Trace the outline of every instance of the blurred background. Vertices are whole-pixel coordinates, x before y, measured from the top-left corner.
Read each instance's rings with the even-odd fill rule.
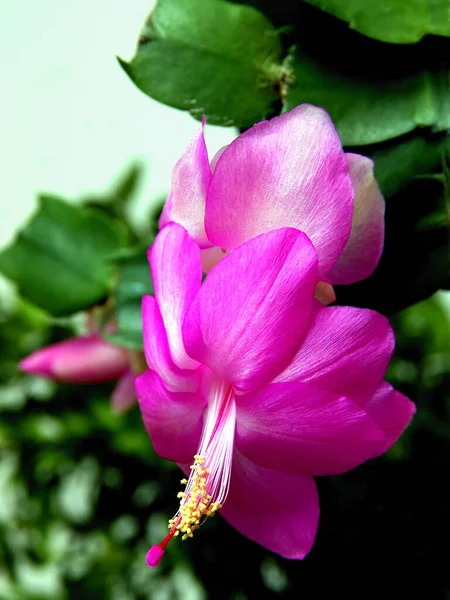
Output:
[[[17,361],[38,348],[74,334],[71,319],[49,320],[40,310],[16,296],[12,285],[1,279],[0,298],[0,600],[67,600],[78,599],[133,600],[173,600],[293,598],[311,599],[346,598],[450,598],[449,552],[450,390],[450,293],[442,291],[391,316],[398,342],[388,375],[388,381],[418,404],[414,422],[400,441],[384,456],[342,476],[318,479],[322,513],[317,540],[310,555],[302,562],[285,561],[239,535],[218,517],[209,521],[190,542],[171,544],[159,569],[149,570],[145,562],[146,549],[165,534],[168,518],[176,511],[179,474],[175,466],[156,457],[135,406],[125,415],[114,414],[109,403],[113,385],[65,386],[17,372]],[[116,55],[128,60],[134,55],[137,34],[154,3],[147,0],[63,0],[1,2],[0,39],[3,84],[0,145],[0,248],[7,244],[35,209],[37,191],[52,192],[74,202],[103,195],[114,188],[131,164],[139,164],[143,169],[132,190],[129,217],[137,231],[147,226],[142,217],[163,200],[169,188],[172,168],[199,125],[188,115],[150,99],[133,86],[117,62]],[[210,155],[237,136],[237,129],[207,126],[206,133]],[[389,297],[389,286],[378,293]]]

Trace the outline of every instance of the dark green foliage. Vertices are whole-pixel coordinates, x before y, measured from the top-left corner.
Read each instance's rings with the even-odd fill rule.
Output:
[[[106,338],[117,344],[129,348],[142,349],[143,345],[142,336],[142,327],[141,306],[143,294],[154,294],[146,248],[141,248],[119,262],[119,275],[113,296],[114,304],[114,311],[117,322],[117,331],[112,334],[105,334]]]
[[[382,42],[418,41],[427,33],[443,33],[448,24],[437,15],[449,9],[442,0],[427,12],[419,1],[408,5],[407,15],[400,10],[400,3],[392,0],[389,7],[358,3],[358,12],[353,3],[311,2],[345,19],[349,16],[353,27],[301,1],[283,0],[275,3],[264,0],[231,3],[223,0],[196,0],[187,5],[181,0],[159,0],[142,31],[136,55],[130,63],[121,63],[135,84],[145,93],[164,103],[189,111],[198,119],[205,115],[209,123],[246,127],[263,118],[274,115],[281,105],[285,111],[305,101],[325,107],[336,123],[344,144],[362,145],[394,138],[418,127],[432,126],[437,132],[450,128],[449,39],[433,36],[416,45],[387,44]],[[373,40],[361,34],[368,24],[378,33]],[[383,19],[391,25],[391,30],[377,26]],[[265,14],[279,30],[273,29],[261,13]],[[251,4],[262,12],[254,11],[244,4]],[[284,56],[281,52],[280,42],[284,45]],[[358,22],[366,24],[358,29]]]
[[[316,30],[308,22],[302,23],[298,41],[286,63],[286,69],[291,72],[291,82],[286,84],[284,112],[304,102],[322,106],[329,112],[341,136],[344,145],[360,146],[394,138],[417,128],[432,126],[436,132],[450,128],[450,94],[448,78],[448,64],[440,58],[450,50],[450,43],[446,40],[426,40],[415,47],[392,46],[371,40],[346,29],[344,25],[325,18],[322,25],[322,34],[327,41],[326,45],[317,44]],[[363,57],[356,62],[355,56]]]
[[[433,2],[424,2],[420,0],[411,0],[406,3],[402,0],[385,0],[381,2],[374,2],[370,0],[307,0],[311,4],[336,16],[347,22],[351,28],[371,37],[385,42],[398,43],[413,43],[418,41],[428,34],[435,34],[443,36],[450,36],[449,6],[446,0],[437,0]]]
[[[380,262],[372,276],[365,280],[349,286],[336,286],[336,293],[339,304],[372,308],[386,315],[390,315],[433,294],[438,289],[450,289],[449,215],[448,210],[448,203],[443,182],[439,178],[425,177],[419,178],[389,200],[386,210],[386,229],[384,250]]]

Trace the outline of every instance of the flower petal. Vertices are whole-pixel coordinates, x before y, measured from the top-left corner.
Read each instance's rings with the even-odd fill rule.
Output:
[[[297,354],[286,370],[277,377],[275,381],[299,381],[308,382],[339,395],[347,396],[359,404],[373,394],[384,376],[394,348],[394,335],[387,319],[374,311],[349,307],[334,306],[323,308],[315,312],[311,326]]]
[[[300,473],[314,475],[328,475],[342,473],[381,453],[385,447],[385,437],[379,426],[368,416],[367,412],[347,398],[304,383],[275,383],[236,398],[237,416],[236,443],[240,451],[251,460],[267,468],[289,473]]]
[[[386,439],[386,445],[383,452],[393,445],[398,439],[405,429],[410,423],[416,411],[415,405],[404,395],[392,388],[390,384],[383,380],[374,394],[368,401],[364,403],[363,407],[371,417],[380,427],[384,432]]]
[[[189,357],[185,350],[181,333],[181,329],[186,311],[200,288],[202,275],[200,253],[197,243],[191,239],[185,229],[178,224],[172,223],[167,225],[159,232],[153,245],[149,251],[149,256],[156,298],[168,338],[170,353],[176,365],[183,369],[196,369],[198,364]]]
[[[174,364],[170,353],[166,330],[158,307],[155,298],[147,295],[142,298],[142,310],[143,332],[144,351],[146,362],[149,368],[155,371],[163,380],[168,388],[174,391],[197,391],[199,380],[196,373],[191,370],[182,370]]]
[[[269,381],[287,365],[294,355],[309,324],[315,291],[317,266],[316,252],[306,235],[294,229],[284,228],[261,235],[240,246],[221,260],[208,275],[187,313],[183,329],[183,337],[188,354],[209,367],[239,390],[251,389]]]
[[[118,414],[126,412],[136,401],[135,381],[136,375],[131,369],[123,375],[119,380],[111,396],[111,402],[113,410]]]
[[[266,548],[286,558],[301,559],[309,552],[314,542],[319,520],[319,505],[316,484],[311,476],[291,475],[265,469],[253,463],[235,451],[229,495],[220,514],[242,534]]]
[[[159,376],[152,371],[148,370],[136,379],[136,391],[144,424],[154,446],[156,453],[166,459],[181,463],[192,463],[192,457],[196,452],[202,431],[203,413],[205,403],[201,395],[183,392],[172,392],[167,389]]]
[[[345,246],[350,233],[353,204],[353,189],[340,139],[328,115],[323,109],[304,104],[276,118],[256,124],[232,142],[218,159],[207,194],[205,223],[207,235],[212,244],[229,250],[262,233],[282,227],[294,227],[306,233],[313,243],[318,253],[320,277],[324,276],[334,264]]]
[[[214,173],[215,169],[216,166],[219,159],[228,146],[230,144],[227,144],[219,149],[216,153],[212,159],[210,164],[211,172]]]
[[[172,210],[172,202],[171,195],[170,192],[163,207],[159,220],[159,227],[161,230],[164,226],[173,221],[171,216]]]
[[[384,241],[384,224],[385,202],[374,175],[374,162],[365,156],[347,153],[346,156],[354,189],[355,197],[351,231],[350,236],[342,253],[330,273],[330,279],[333,284],[349,284],[367,278],[374,270],[378,263],[382,253]]]
[[[173,171],[171,191],[160,221],[160,228],[169,222],[175,222],[183,226],[202,248],[211,246],[206,236],[204,226],[205,203],[207,190],[211,177],[211,171],[204,136],[204,128],[205,122],[204,119],[199,130],[191,141],[186,151],[176,164]]]

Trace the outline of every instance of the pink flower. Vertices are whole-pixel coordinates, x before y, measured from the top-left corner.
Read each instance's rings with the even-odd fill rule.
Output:
[[[112,405],[117,412],[123,412],[135,402],[134,378],[136,374],[130,365],[130,356],[128,351],[103,339],[97,332],[89,335],[71,338],[48,346],[33,353],[20,362],[19,367],[22,371],[32,374],[49,378],[61,382],[77,384],[99,383],[119,379],[118,384],[112,395]]]
[[[161,543],[151,548],[146,558],[149,566],[157,566],[169,541],[179,532],[189,538],[206,517],[220,510],[225,519],[243,534],[284,557],[302,559],[309,551],[314,541],[319,517],[318,496],[313,476],[342,473],[383,452],[395,442],[412,418],[415,406],[383,380],[394,345],[394,336],[386,318],[372,311],[338,306],[316,310],[314,300],[318,263],[316,249],[305,234],[293,228],[281,228],[260,235],[240,245],[217,264],[202,283],[200,248],[179,224],[170,224],[162,229],[149,253],[156,296],[143,298],[144,349],[149,369],[136,380],[136,389],[145,425],[158,454],[179,464],[188,476],[185,491],[180,493],[180,508],[169,524],[169,533]]]
[[[364,156],[344,153],[339,137],[327,113],[318,107],[304,104],[283,115],[255,125],[217,153],[210,165],[205,144],[202,126],[173,170],[171,191],[160,220],[161,227],[170,221],[181,224],[203,249],[202,258],[206,272],[227,252],[259,234],[283,227],[293,227],[306,233],[315,246],[318,257],[319,279],[334,284],[352,283],[369,276],[377,265],[382,252],[384,237],[384,201],[374,177],[372,161]]]

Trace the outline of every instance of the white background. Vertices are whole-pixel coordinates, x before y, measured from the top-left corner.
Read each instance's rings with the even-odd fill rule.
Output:
[[[132,57],[139,32],[154,3],[150,0],[0,0],[0,63],[2,78],[0,104],[0,247],[6,244],[36,206],[36,191],[54,192],[72,200],[85,192],[103,192],[132,159],[139,159],[147,168],[134,214],[135,218],[153,201],[169,190],[171,170],[199,125],[190,115],[157,103],[140,92],[128,78],[116,60],[116,55],[128,60]],[[211,155],[236,136],[235,129],[210,127],[205,131]]]

